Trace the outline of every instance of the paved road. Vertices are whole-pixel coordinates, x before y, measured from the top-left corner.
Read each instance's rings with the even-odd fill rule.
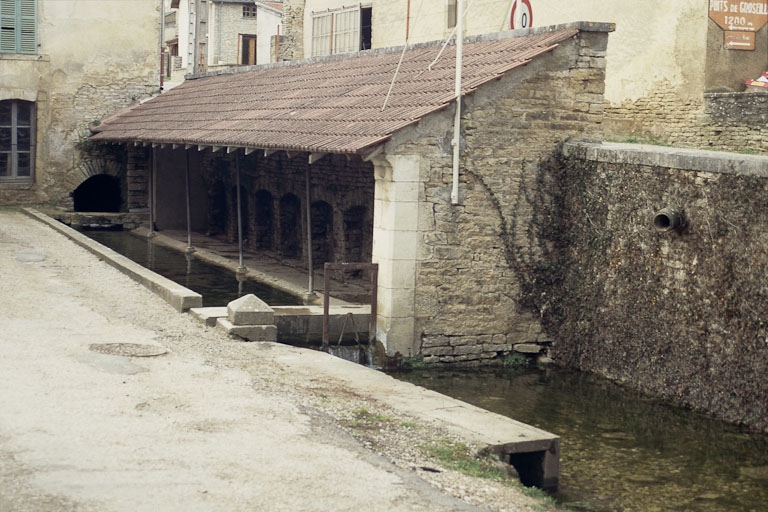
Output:
[[[365,446],[318,404],[324,399],[335,404],[331,383],[295,373],[277,357],[286,350],[303,357],[331,357],[274,344],[241,344],[178,313],[154,295],[45,226],[17,212],[0,212],[0,493],[0,511],[105,511],[368,510],[479,510],[426,482],[417,472],[394,464],[382,452]],[[102,352],[113,347],[169,350],[158,357],[129,357]],[[347,401],[364,400],[364,394],[349,394]]]

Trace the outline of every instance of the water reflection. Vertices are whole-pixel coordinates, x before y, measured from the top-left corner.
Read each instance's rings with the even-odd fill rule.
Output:
[[[302,305],[301,299],[285,292],[251,279],[238,279],[235,272],[205,262],[195,258],[194,254],[179,252],[153,243],[151,239],[145,239],[121,231],[85,231],[86,235],[147,268],[202,295],[204,306],[223,306],[243,295],[251,293],[273,306],[290,305]]]
[[[558,434],[562,439],[560,490],[556,496],[560,502],[578,510],[615,511],[762,511],[768,508],[768,435],[752,435],[733,426],[681,409],[666,405],[591,375],[563,370],[531,371],[513,373],[417,372],[395,375],[400,378]]]

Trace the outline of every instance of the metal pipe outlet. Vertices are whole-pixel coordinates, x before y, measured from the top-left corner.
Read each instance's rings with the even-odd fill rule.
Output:
[[[654,229],[659,232],[678,231],[684,226],[685,219],[681,210],[676,207],[666,207],[655,213],[653,220]]]

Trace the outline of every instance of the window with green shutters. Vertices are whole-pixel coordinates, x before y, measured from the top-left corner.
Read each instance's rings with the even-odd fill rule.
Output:
[[[0,0],[0,53],[37,54],[37,0]]]

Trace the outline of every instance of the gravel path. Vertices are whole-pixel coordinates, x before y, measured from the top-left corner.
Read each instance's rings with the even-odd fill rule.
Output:
[[[430,443],[444,443],[455,440],[437,424],[424,425],[375,401],[362,389],[348,389],[326,376],[320,378],[284,364],[286,353],[295,352],[304,357],[331,357],[325,354],[280,345],[240,343],[173,310],[165,302],[52,230],[16,212],[0,212],[0,441],[0,511],[91,511],[382,510],[547,510],[516,487],[491,480],[470,477],[446,468],[422,449]]]

